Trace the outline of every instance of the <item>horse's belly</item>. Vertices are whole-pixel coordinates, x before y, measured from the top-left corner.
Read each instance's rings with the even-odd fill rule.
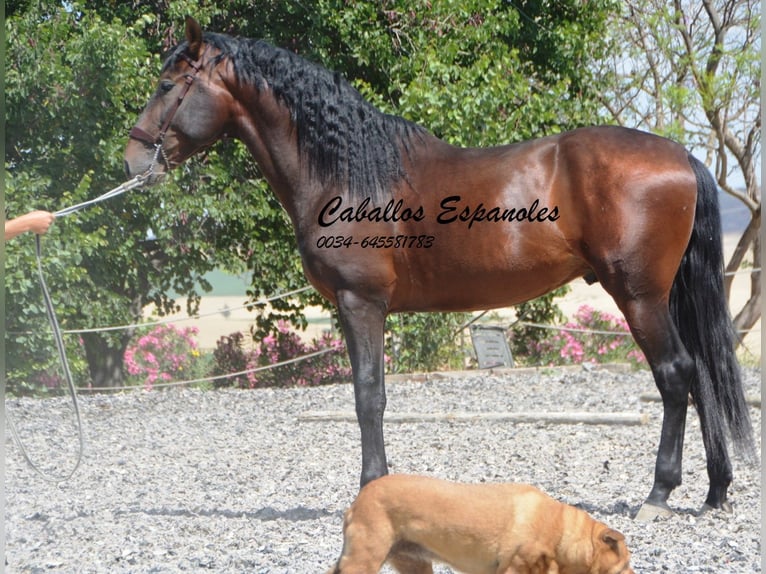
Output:
[[[397,276],[397,289],[388,309],[392,312],[421,311],[472,311],[512,306],[541,296],[587,273],[589,269],[586,264],[573,261],[568,264],[537,266],[531,268],[482,271],[468,267],[452,269],[438,275],[426,276],[416,271],[407,276]]]

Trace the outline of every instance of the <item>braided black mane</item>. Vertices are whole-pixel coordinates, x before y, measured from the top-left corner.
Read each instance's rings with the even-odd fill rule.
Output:
[[[387,193],[392,185],[406,177],[402,164],[401,150],[410,150],[413,136],[424,133],[422,128],[402,118],[382,113],[362,98],[361,94],[340,75],[310,62],[291,52],[273,46],[262,40],[253,40],[206,32],[203,41],[221,51],[219,59],[230,58],[238,80],[262,89],[268,86],[279,100],[288,108],[297,131],[299,150],[308,163],[311,174],[326,184],[348,186],[350,193],[358,197],[379,197]],[[173,65],[178,54],[186,48],[186,43],[179,45],[164,66]]]

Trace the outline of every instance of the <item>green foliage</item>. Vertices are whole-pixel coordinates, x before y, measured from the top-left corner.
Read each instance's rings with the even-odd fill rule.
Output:
[[[753,145],[750,134],[759,125],[761,64],[760,37],[760,10],[755,2],[712,2],[704,10],[696,0],[680,0],[670,3],[657,0],[628,0],[610,15],[608,33],[604,40],[619,58],[605,61],[603,71],[604,100],[608,101],[612,121],[643,127],[692,147],[714,153],[738,139],[741,143],[733,147]],[[715,142],[717,128],[711,123],[714,116],[726,124],[726,142]]]
[[[386,367],[389,372],[408,372],[462,369],[467,350],[460,342],[461,327],[470,319],[470,313],[400,313],[389,317],[387,322],[386,355]]]
[[[217,377],[213,382],[214,388],[230,387],[247,388],[247,376],[243,373],[248,367],[248,355],[244,348],[244,335],[240,332],[236,332],[218,339],[214,353],[214,361],[210,376]],[[233,375],[225,377],[223,375]]]
[[[554,299],[562,296],[569,292],[569,286],[564,286],[545,295],[519,305],[515,308],[518,320],[523,322],[550,325],[558,324],[564,320],[564,316],[556,305]],[[522,325],[515,328],[510,343],[513,357],[523,357],[529,354],[529,349],[541,344],[551,335],[548,331],[539,328]]]
[[[138,107],[129,108],[148,90],[149,78],[135,71],[151,64],[152,58],[135,36],[133,29],[117,21],[105,22],[95,15],[50,2],[36,4],[6,20],[6,184],[8,213],[15,216],[35,208],[55,210],[90,198],[121,181],[123,135]],[[140,298],[145,287],[130,281],[149,268],[135,265],[148,224],[149,213],[137,218],[128,217],[125,199],[59,220],[44,240],[44,266],[62,328],[92,327],[95,322],[126,323],[136,316],[129,304]],[[6,329],[10,334],[44,329],[34,273],[33,240],[21,237],[6,246],[6,267],[14,272],[6,275],[7,304]],[[7,340],[8,368],[28,379],[44,365],[26,359],[44,352],[42,342],[12,336]],[[115,349],[123,349],[129,335],[104,335],[102,339]]]
[[[615,2],[602,0],[585,3],[573,0],[562,2],[507,2],[499,0],[389,0],[378,3],[360,3],[349,8],[342,2],[325,0],[318,3],[337,41],[317,51],[325,59],[352,63],[350,76],[365,96],[380,107],[424,125],[437,136],[457,145],[488,146],[552,133],[594,121],[596,110],[596,82],[587,63],[605,50],[601,37],[605,20]]]

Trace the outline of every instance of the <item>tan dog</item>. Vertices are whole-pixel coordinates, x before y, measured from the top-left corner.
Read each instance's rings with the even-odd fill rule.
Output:
[[[375,480],[363,488],[345,516],[343,552],[336,565],[328,574],[374,574],[387,562],[402,574],[432,574],[432,560],[441,561],[466,574],[635,574],[629,565],[629,553],[622,534],[591,518],[586,512],[556,501],[533,486],[518,484],[458,484],[432,478],[391,474]]]

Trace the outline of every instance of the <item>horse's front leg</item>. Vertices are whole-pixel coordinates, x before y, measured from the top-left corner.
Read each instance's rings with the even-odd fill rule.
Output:
[[[384,379],[384,335],[386,308],[382,301],[374,301],[349,291],[340,291],[337,297],[340,324],[345,336],[352,368],[357,416],[361,432],[362,458],[361,486],[387,473],[387,465],[383,435],[383,418],[386,402]]]

